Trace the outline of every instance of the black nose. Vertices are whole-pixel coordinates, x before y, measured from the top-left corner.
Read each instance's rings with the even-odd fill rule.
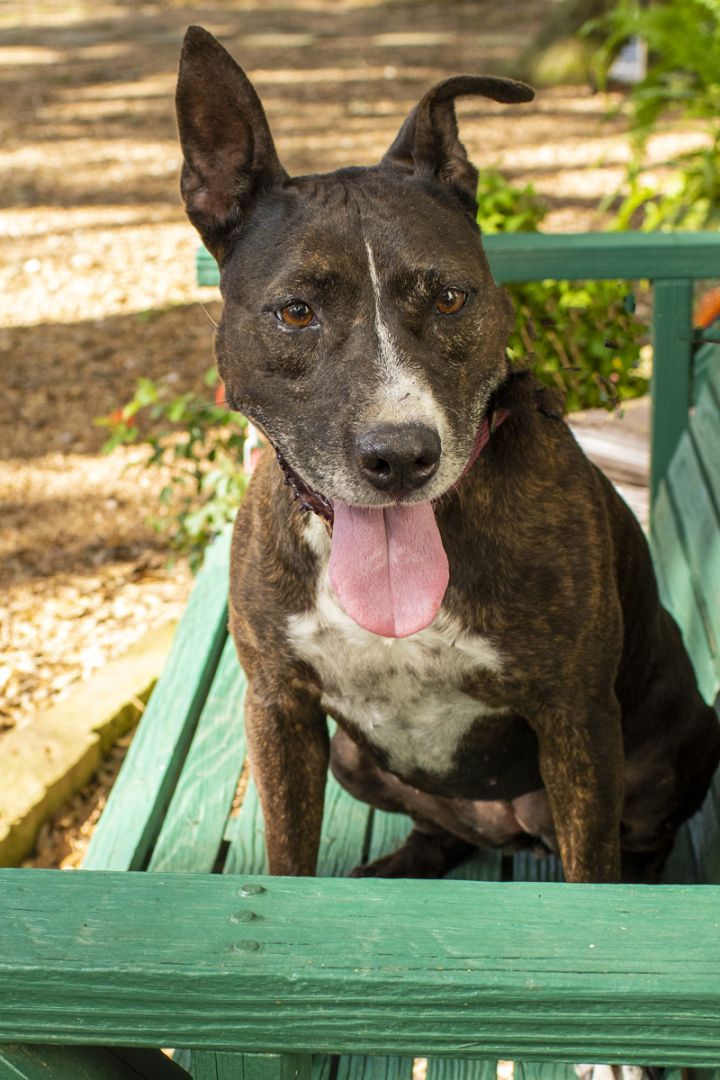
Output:
[[[397,493],[411,491],[424,485],[437,471],[441,455],[441,443],[438,433],[432,428],[422,425],[380,425],[363,432],[356,440],[357,459],[363,476],[378,489],[385,492]]]

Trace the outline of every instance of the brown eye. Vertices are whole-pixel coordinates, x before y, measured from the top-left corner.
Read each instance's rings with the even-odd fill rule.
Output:
[[[459,288],[449,287],[442,292],[436,301],[436,311],[443,315],[452,315],[458,313],[464,306],[466,302],[468,294]]]
[[[312,309],[305,303],[301,301],[293,301],[279,310],[278,315],[283,324],[289,327],[300,329],[307,327],[312,323],[315,317]]]

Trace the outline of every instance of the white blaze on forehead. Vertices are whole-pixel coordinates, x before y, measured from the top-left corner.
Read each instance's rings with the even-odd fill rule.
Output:
[[[378,343],[377,366],[380,383],[372,405],[373,419],[380,421],[402,423],[423,423],[436,429],[444,447],[447,430],[447,422],[443,412],[426,382],[407,365],[384,317],[380,283],[373,251],[367,240],[365,244],[374,299],[375,327]]]

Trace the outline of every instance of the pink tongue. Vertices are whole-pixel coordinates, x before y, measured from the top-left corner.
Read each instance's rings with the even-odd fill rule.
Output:
[[[334,522],[329,571],[331,585],[346,613],[362,627],[378,635],[401,638],[421,630],[431,622],[440,608],[449,581],[449,566],[430,502],[377,509],[350,506],[339,500],[333,500]]]

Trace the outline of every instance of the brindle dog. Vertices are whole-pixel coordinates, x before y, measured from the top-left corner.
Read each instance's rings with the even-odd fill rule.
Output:
[[[447,79],[426,93],[379,165],[290,178],[280,164],[259,98],[239,66],[208,32],[191,27],[185,40],[176,101],[183,152],[182,191],[190,218],[220,265],[224,310],[215,349],[229,404],[252,418],[276,450],[260,463],[238,516],[232,554],[231,627],[248,680],[246,721],[252,768],[263,805],[270,872],[307,875],[315,871],[328,762],[350,792],[374,806],[411,815],[416,827],[401,849],[356,874],[441,876],[474,845],[530,845],[559,852],[568,881],[656,880],[680,825],[700,804],[720,756],[718,721],[700,697],[677,627],[660,605],[646,541],[628,508],[578,447],[551,394],[505,359],[511,306],[490,275],[475,220],[476,173],[458,136],[453,99],[475,93],[508,104],[531,100],[532,90],[508,79],[468,76]],[[328,712],[338,723],[331,749],[325,721]]]

